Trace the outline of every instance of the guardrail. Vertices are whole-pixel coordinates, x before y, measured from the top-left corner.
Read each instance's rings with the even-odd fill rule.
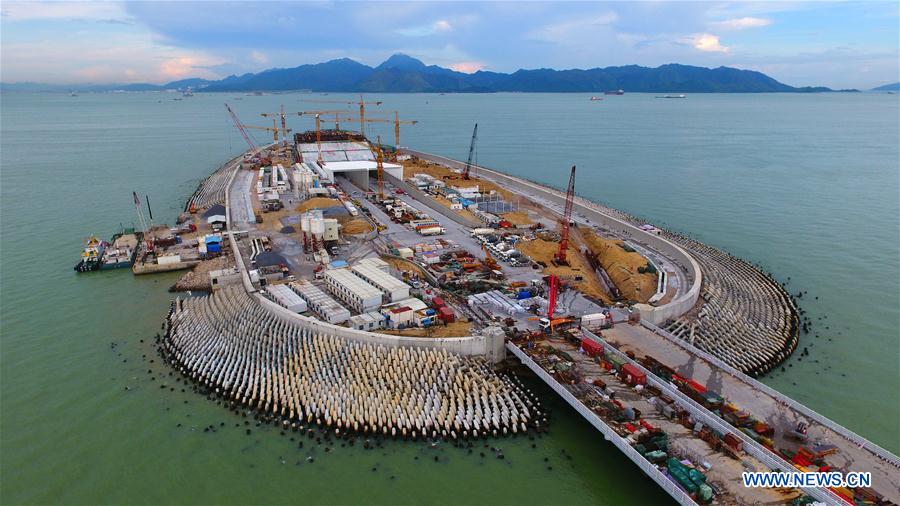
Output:
[[[506,348],[510,351],[524,364],[543,380],[550,387],[555,391],[590,423],[604,435],[605,439],[609,441],[623,453],[672,497],[675,501],[684,506],[692,506],[697,504],[693,499],[674,483],[665,476],[661,471],[648,461],[610,427],[597,415],[590,410],[567,389],[559,383],[525,353],[512,343],[507,343]]]
[[[763,392],[780,402],[844,437],[857,446],[867,450],[891,465],[900,469],[900,458],[887,450],[844,427],[804,405],[792,399],[751,377],[730,366],[712,355],[675,336],[669,332],[649,322],[641,321],[643,326],[692,354],[700,357],[753,388]]]
[[[603,339],[589,331],[582,329],[585,336],[601,345],[607,350],[636,367],[646,375],[648,383],[658,388],[672,399],[677,399],[680,404],[691,413],[695,420],[699,421],[713,428],[721,434],[731,433],[743,441],[744,452],[756,458],[770,469],[791,473],[800,473],[797,469],[748,436],[742,431],[738,430],[673,386],[668,382],[663,380],[624,353],[608,344]],[[802,488],[803,492],[820,501],[837,506],[845,506],[845,501],[829,490],[817,488]]]

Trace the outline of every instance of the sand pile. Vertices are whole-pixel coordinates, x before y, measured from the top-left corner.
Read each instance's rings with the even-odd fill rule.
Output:
[[[645,302],[655,294],[657,286],[657,274],[651,273],[639,273],[637,269],[647,266],[648,260],[639,253],[625,251],[622,240],[605,239],[600,237],[593,232],[589,231],[584,233],[584,239],[591,251],[597,254],[601,265],[606,271],[610,278],[620,291],[625,299]]]
[[[323,209],[336,206],[342,206],[341,202],[335,199],[318,197],[315,197],[302,202],[296,207],[296,211],[304,212],[311,209]]]

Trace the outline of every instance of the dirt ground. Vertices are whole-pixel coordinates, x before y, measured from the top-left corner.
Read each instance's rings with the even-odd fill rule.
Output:
[[[395,269],[401,272],[411,272],[421,277],[424,276],[422,268],[408,261],[390,257],[381,257],[385,261]]]
[[[211,291],[212,287],[210,283],[209,272],[215,270],[219,270],[234,266],[234,261],[228,253],[231,249],[225,249],[226,253],[219,257],[212,259],[202,261],[191,270],[183,275],[173,286],[171,290],[178,291],[188,291],[192,290]]]
[[[373,228],[372,224],[363,218],[359,217],[346,217],[337,218],[341,226],[341,233],[344,234],[351,235],[364,234],[370,232]]]
[[[582,235],[586,244],[593,252],[598,254],[600,262],[610,278],[626,299],[645,302],[656,293],[658,279],[657,274],[649,273],[639,273],[638,268],[648,265],[647,258],[636,252],[627,252],[621,246],[623,241],[602,238],[592,231],[585,231]]]
[[[437,338],[448,337],[463,337],[471,335],[469,322],[457,321],[446,325],[437,325],[426,328],[412,328],[401,330],[383,330],[378,332],[386,334],[413,337],[433,337]]]
[[[279,232],[285,225],[279,220],[282,218],[296,213],[288,209],[280,209],[282,210],[263,213],[259,213],[263,220],[263,222],[257,225],[257,229],[268,232]],[[295,226],[296,229],[299,229],[299,226]]]
[[[295,210],[300,212],[304,212],[311,209],[323,209],[342,205],[340,201],[335,199],[318,197],[312,198],[302,202],[297,206]]]
[[[454,212],[464,217],[474,221],[478,221],[478,219],[471,211],[464,209],[456,210]],[[451,201],[439,195],[430,195],[433,199],[445,207],[449,209],[451,208]]]
[[[514,225],[530,225],[534,223],[529,216],[528,212],[524,210],[520,210],[512,212],[501,214],[502,217]]]
[[[611,298],[606,292],[585,258],[578,252],[578,248],[570,241],[570,247],[568,253],[569,266],[555,266],[551,263],[558,248],[558,243],[537,239],[529,241],[521,241],[515,246],[534,261],[541,261],[546,263],[547,267],[542,270],[546,274],[552,274],[570,281],[571,285],[583,293],[597,298],[605,302],[611,302]],[[574,281],[574,276],[582,276],[582,281]]]
[[[402,161],[404,168],[404,179],[411,177],[417,173],[424,173],[436,178],[441,179],[446,175],[451,179],[444,179],[449,185],[466,186],[472,186],[477,184],[482,192],[488,192],[494,189],[505,198],[511,198],[512,194],[506,190],[492,182],[473,177],[468,180],[464,180],[461,175],[445,167],[436,164],[432,164],[419,160]]]

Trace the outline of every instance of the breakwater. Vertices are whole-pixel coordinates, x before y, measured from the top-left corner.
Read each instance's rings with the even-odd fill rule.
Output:
[[[248,411],[261,418],[298,431],[312,424],[342,433],[458,439],[513,434],[546,427],[546,418],[534,398],[516,379],[496,372],[484,358],[456,355],[443,350],[394,347],[358,342],[310,330],[297,323],[283,320],[258,303],[239,287],[229,287],[208,296],[174,300],[167,322],[165,336],[161,338],[160,350],[167,362],[206,392],[236,412]]]
[[[749,263],[727,253],[684,236],[660,228],[657,235],[638,228],[646,222],[628,214],[577,196],[574,203],[576,213],[581,213],[592,221],[662,254],[678,265],[689,284],[686,290],[673,300],[660,306],[638,305],[643,318],[668,330],[678,337],[715,356],[730,366],[753,376],[765,373],[788,357],[797,346],[801,325],[799,311],[789,293],[769,274]],[[491,169],[477,167],[479,176],[501,184],[509,190],[527,196],[537,197],[557,205],[564,204],[565,194],[557,189]],[[403,150],[408,153],[428,161],[456,169],[464,168],[464,163],[445,157],[408,149]]]

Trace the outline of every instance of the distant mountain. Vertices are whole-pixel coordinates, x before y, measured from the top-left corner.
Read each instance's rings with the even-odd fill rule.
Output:
[[[900,91],[900,82],[895,82],[897,83],[886,84],[872,89],[871,91]]]
[[[634,65],[604,68],[559,70],[547,69],[519,70],[511,74],[483,71],[468,74],[434,65],[428,65],[408,55],[396,54],[374,68],[346,58],[282,69],[271,69],[255,74],[233,75],[221,80],[187,79],[160,85],[145,84],[60,86],[31,83],[1,84],[3,91],[107,91],[112,90],[141,91],[192,88],[196,91],[221,92],[230,91],[285,91],[302,89],[339,92],[600,92],[621,89],[631,92],[670,93],[693,93],[822,92],[835,91],[824,87],[791,87],[759,72],[726,67],[710,68],[673,64],[651,68]]]

